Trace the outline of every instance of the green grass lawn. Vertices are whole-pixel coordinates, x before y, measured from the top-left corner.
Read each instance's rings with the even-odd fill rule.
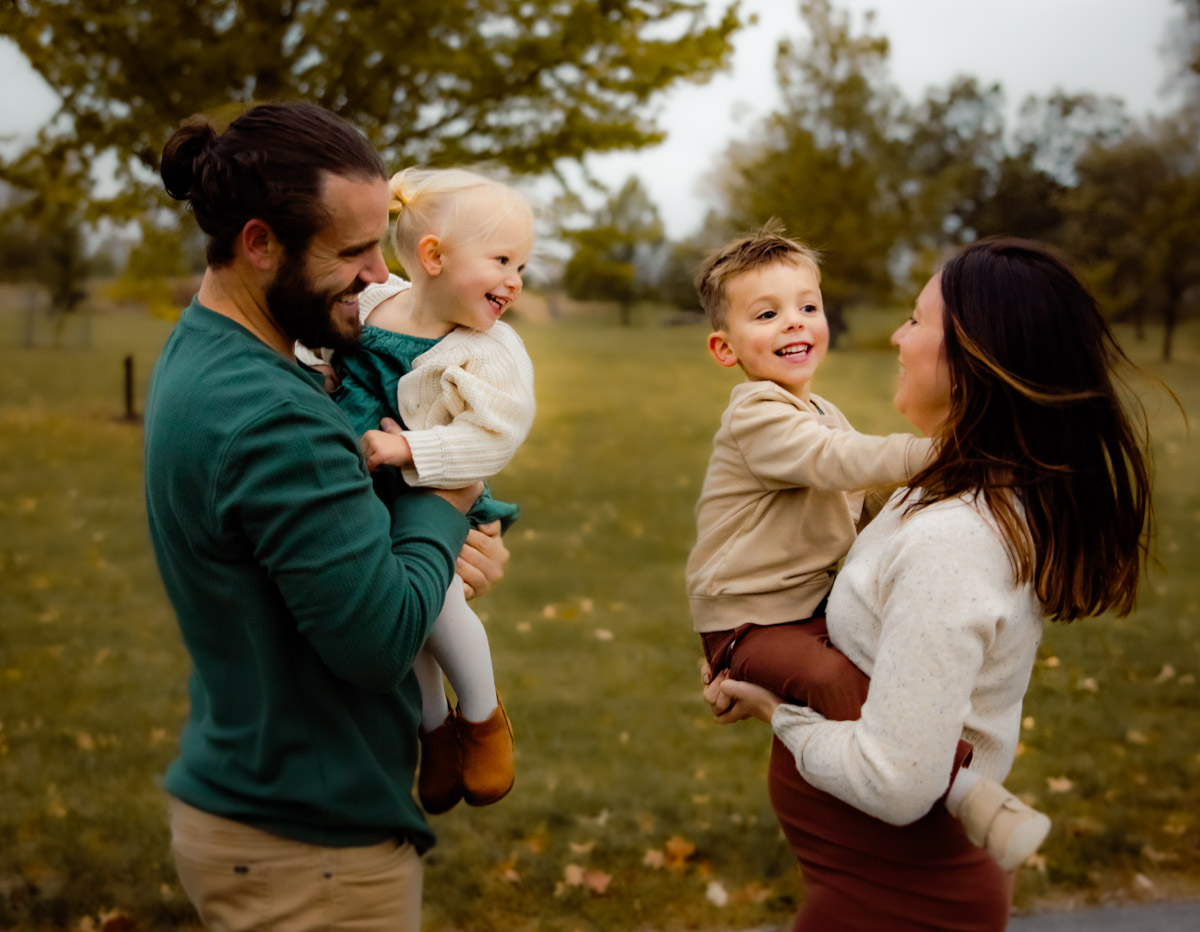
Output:
[[[456,810],[433,820],[441,844],[427,857],[425,925],[430,930],[600,930],[744,928],[784,922],[803,896],[798,872],[771,814],[764,786],[769,734],[762,726],[716,727],[698,696],[699,649],[682,594],[682,567],[692,539],[692,511],[711,440],[734,377],[708,360],[700,327],[614,327],[579,320],[521,328],[538,373],[539,414],[532,436],[493,489],[524,508],[508,539],[513,559],[503,586],[476,605],[487,620],[498,676],[516,730],[518,775],[514,793],[493,808]],[[172,755],[185,709],[186,662],[150,553],[141,498],[141,427],[123,422],[122,358],[134,355],[138,399],[170,324],[144,317],[113,315],[94,319],[87,348],[20,349],[21,315],[0,313],[0,432],[0,917],[0,927],[71,927],[119,908],[146,930],[186,925],[192,917],[169,863],[160,775]],[[1156,433],[1160,568],[1152,573],[1135,616],[1048,627],[1027,701],[1023,748],[1009,783],[1056,820],[1041,860],[1018,879],[1017,905],[1173,894],[1200,889],[1200,710],[1196,680],[1200,659],[1200,488],[1194,479],[1197,448],[1163,392],[1147,388]],[[890,405],[895,357],[874,338],[828,357],[817,385],[864,431],[906,429]],[[1200,410],[1197,335],[1186,334],[1177,364],[1150,366],[1193,412]]]

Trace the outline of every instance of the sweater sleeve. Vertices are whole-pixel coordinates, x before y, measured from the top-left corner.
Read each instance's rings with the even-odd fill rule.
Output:
[[[423,429],[407,429],[404,434],[413,454],[413,464],[402,468],[402,476],[410,485],[428,487],[459,487],[499,473],[511,460],[532,426],[535,409],[533,366],[518,335],[499,322],[489,334],[473,332],[451,334],[446,341],[454,341],[443,350],[442,343],[414,362],[414,368],[400,379],[397,389],[398,410],[406,426],[423,425]]]
[[[384,692],[395,689],[408,672],[440,608],[468,529],[467,520],[440,497],[429,495],[400,496],[389,508],[375,495],[350,431],[317,405],[331,402],[318,397],[311,407],[294,400],[274,405],[236,432],[214,467],[217,476],[211,505],[220,524],[234,529],[249,542],[257,562],[265,568],[298,628],[334,673],[362,689]]]
[[[749,470],[768,488],[806,487],[828,491],[850,491],[905,482],[921,468],[932,449],[932,441],[907,434],[876,436],[825,426],[816,416],[773,394],[756,393],[747,396],[731,413],[730,431]]]
[[[811,709],[780,705],[771,724],[793,754],[804,779],[872,816],[895,825],[909,824],[926,814],[947,789],[956,746],[972,708],[972,695],[985,657],[1006,617],[1014,610],[1017,598],[1001,543],[981,521],[956,521],[950,527],[927,512],[915,516],[895,534],[877,581],[882,604],[881,635],[867,699],[859,721],[828,721]]]

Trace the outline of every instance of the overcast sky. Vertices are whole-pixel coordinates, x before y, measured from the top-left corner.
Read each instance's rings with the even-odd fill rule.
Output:
[[[1045,96],[1057,89],[1073,92],[1090,91],[1123,98],[1134,114],[1168,110],[1169,100],[1162,95],[1168,72],[1163,53],[1168,23],[1179,16],[1176,0],[834,0],[837,5],[858,15],[869,9],[877,10],[876,30],[889,37],[892,76],[910,100],[917,100],[929,86],[944,85],[957,74],[971,73],[985,82],[1000,82],[1012,109],[1029,94]],[[631,174],[639,174],[660,209],[669,235],[677,239],[696,229],[710,203],[700,181],[730,140],[742,137],[777,101],[773,72],[774,46],[780,36],[800,37],[799,0],[742,0],[743,11],[757,13],[760,21],[738,36],[733,70],[700,87],[684,86],[663,101],[661,121],[669,140],[654,151],[592,159],[590,164],[600,178],[617,186]],[[56,100],[9,40],[0,39],[0,136],[33,133],[53,109]]]
[[[890,74],[909,100],[918,100],[929,87],[946,85],[956,74],[973,74],[985,83],[1000,82],[1011,110],[1030,94],[1044,97],[1059,88],[1071,93],[1089,91],[1123,98],[1134,114],[1167,111],[1169,100],[1159,95],[1169,73],[1162,53],[1168,23],[1179,16],[1175,0],[835,0],[835,5],[859,16],[868,9],[877,11],[875,30],[890,39]],[[737,39],[733,71],[703,86],[682,88],[670,96],[661,113],[669,141],[654,151],[592,159],[592,167],[604,180],[618,185],[631,174],[638,174],[661,210],[669,235],[676,239],[697,229],[710,203],[701,181],[730,140],[739,139],[778,102],[773,70],[775,45],[780,37],[801,37],[798,0],[743,0],[742,10],[759,14],[758,24],[743,31]]]

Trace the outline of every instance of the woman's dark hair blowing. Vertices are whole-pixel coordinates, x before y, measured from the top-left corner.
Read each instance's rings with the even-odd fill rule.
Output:
[[[911,481],[922,490],[912,509],[970,492],[986,502],[997,520],[1018,580],[1031,581],[1048,614],[1055,620],[1071,620],[1113,609],[1121,616],[1133,609],[1143,559],[1147,556],[1152,517],[1148,469],[1144,451],[1148,436],[1145,412],[1117,378],[1118,365],[1133,366],[1117,344],[1092,295],[1066,264],[1042,245],[1014,239],[991,238],[969,245],[941,270],[944,340],[951,381],[951,411],[939,435],[942,445],[938,459]]]
[[[319,106],[299,101],[262,104],[237,117],[221,135],[204,117],[192,117],[170,138],[163,151],[161,173],[167,193],[177,200],[187,200],[201,229],[208,236],[207,259],[210,266],[219,267],[232,261],[234,241],[248,221],[255,218],[267,222],[290,256],[299,256],[327,219],[321,200],[323,173],[364,180],[388,178],[382,160],[369,143],[345,120]]]

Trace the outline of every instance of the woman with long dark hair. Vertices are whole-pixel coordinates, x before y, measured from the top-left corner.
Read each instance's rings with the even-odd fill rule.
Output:
[[[717,678],[705,692],[721,722],[755,716],[771,722],[776,734],[769,775],[772,803],[805,875],[806,899],[794,930],[1003,930],[1008,919],[1012,879],[967,838],[952,814],[962,799],[943,798],[960,738],[975,748],[970,770],[1003,781],[1015,756],[1022,712],[1044,616],[1067,622],[1111,610],[1122,616],[1132,610],[1149,537],[1151,513],[1144,414],[1121,389],[1116,369],[1128,362],[1084,285],[1063,261],[1041,245],[1013,239],[988,239],[965,248],[927,283],[910,318],[892,337],[901,361],[895,407],[922,432],[939,440],[939,455],[865,528],[848,555],[827,604],[829,640],[871,679],[858,719],[833,722],[812,708],[790,705],[753,684]]]

